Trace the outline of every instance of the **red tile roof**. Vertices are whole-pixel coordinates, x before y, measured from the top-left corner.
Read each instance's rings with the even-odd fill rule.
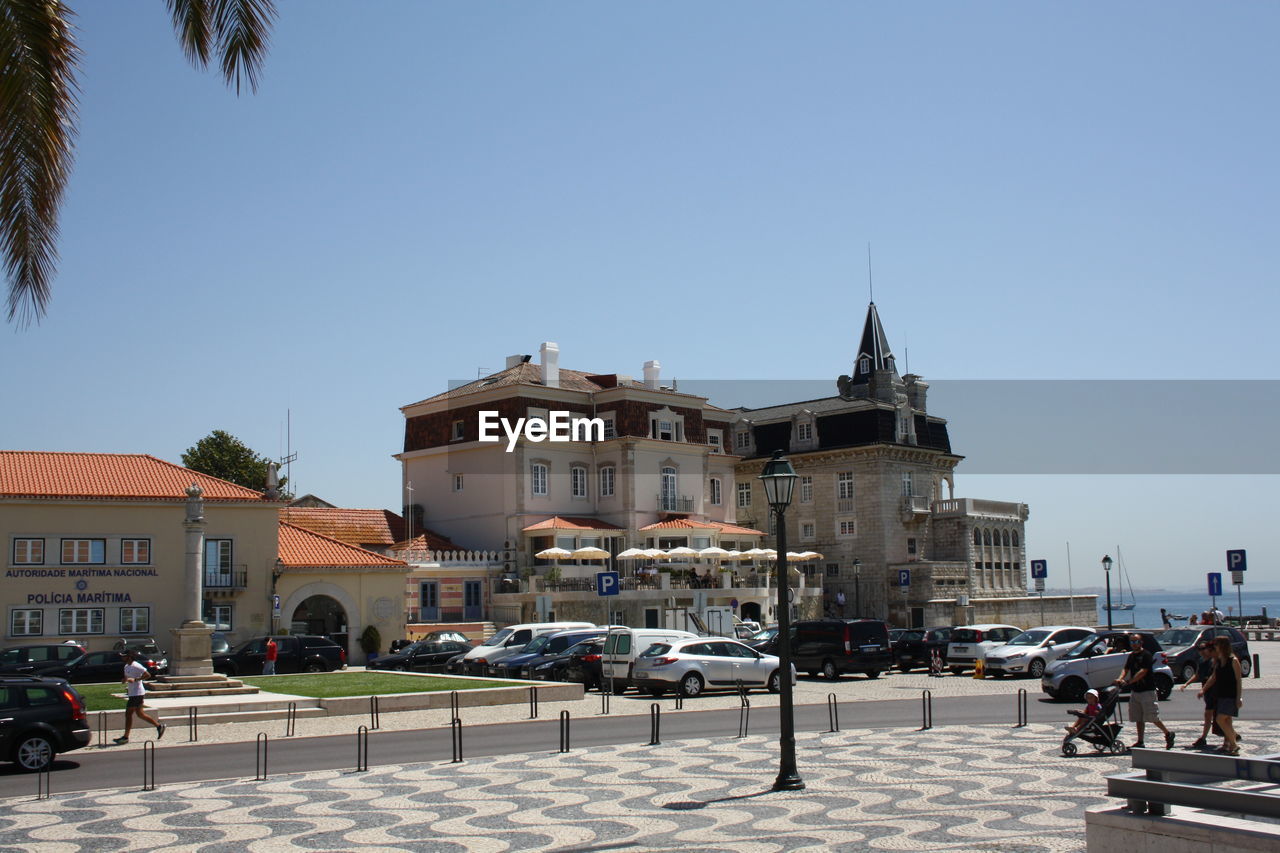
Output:
[[[696,521],[685,518],[673,518],[664,520],[639,528],[640,532],[659,530],[684,529],[712,529],[717,530],[722,534],[753,535],[764,535],[763,531],[756,530],[722,522],[704,522]]]
[[[394,543],[393,550],[397,551],[412,550],[420,551],[424,550],[435,551],[466,551],[448,538],[427,529],[421,534],[415,537],[410,541]]]
[[[350,567],[354,568],[408,566],[403,561],[387,557],[285,522],[279,521],[278,543],[279,557],[284,567],[308,568],[313,567]]]
[[[405,534],[403,518],[390,510],[370,509],[354,509],[289,506],[281,509],[281,519],[287,522],[350,544],[362,546],[369,545],[389,546],[402,540]]]
[[[82,498],[112,500],[155,500],[186,501],[185,489],[194,482],[203,489],[203,499],[207,501],[253,501],[268,503],[262,493],[143,454],[122,454],[22,451],[0,451],[0,497],[61,498]]]
[[[546,530],[621,530],[625,529],[592,517],[568,517],[552,516],[552,517],[523,528],[523,532]]]

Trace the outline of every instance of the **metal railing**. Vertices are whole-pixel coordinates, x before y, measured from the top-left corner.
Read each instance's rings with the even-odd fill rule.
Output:
[[[203,587],[207,589],[243,589],[247,587],[247,567],[236,567],[228,570],[205,570]]]
[[[670,512],[695,512],[695,499],[689,496],[681,496],[660,494],[656,496],[659,511]]]
[[[1137,814],[1167,815],[1173,805],[1273,819],[1280,819],[1280,795],[1273,786],[1280,777],[1280,755],[1251,758],[1145,749],[1134,749],[1131,754],[1134,772],[1107,775],[1107,796],[1127,799],[1128,809]],[[1267,787],[1251,789],[1213,787],[1214,783],[1230,781],[1256,782]]]

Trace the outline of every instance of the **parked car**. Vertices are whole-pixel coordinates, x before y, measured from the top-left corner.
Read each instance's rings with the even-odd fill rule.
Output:
[[[475,644],[464,634],[455,630],[437,630],[426,634],[422,639],[437,641],[445,641],[463,643],[473,647]]]
[[[62,667],[87,653],[87,649],[81,644],[68,642],[57,644],[42,644],[10,647],[0,650],[0,673],[21,674],[37,674],[45,669]]]
[[[946,652],[946,664],[953,674],[960,675],[967,669],[974,668],[976,660],[985,659],[986,654],[994,648],[1007,642],[1023,630],[1018,627],[1000,624],[981,624],[956,627],[953,631]]]
[[[2,675],[0,679],[0,758],[15,763],[22,771],[39,771],[51,764],[56,755],[84,747],[91,741],[91,731],[87,721],[85,705],[81,695],[63,679],[21,675]]]
[[[488,666],[523,649],[534,637],[569,629],[580,628],[595,628],[591,622],[558,622],[556,623],[530,623],[514,625],[503,628],[467,653],[463,659],[463,672],[470,675],[484,675]]]
[[[224,632],[213,632],[210,637],[211,643],[211,653],[215,655],[230,653],[232,646],[229,638]]]
[[[820,672],[828,679],[838,679],[843,673],[860,672],[870,678],[876,678],[893,664],[888,625],[881,620],[867,619],[798,621],[791,628],[791,656],[796,668],[814,677]]]
[[[569,648],[584,640],[604,637],[605,629],[578,629],[537,636],[519,653],[509,656],[489,668],[489,674],[497,677],[512,678],[528,678],[531,666],[561,655]]]
[[[398,652],[378,657],[369,663],[366,668],[370,670],[383,670],[425,672],[441,672],[449,659],[472,650],[472,645],[463,642],[447,641],[422,640],[401,648]]]
[[[601,687],[601,652],[604,646],[604,636],[582,641],[567,650],[562,654],[530,667],[530,678],[537,680],[582,683],[588,690]]]
[[[936,650],[941,658],[945,658],[946,650],[953,628],[948,626],[939,626],[931,628],[909,629],[899,629],[899,635],[893,643],[894,664],[901,672],[908,672],[917,667],[929,668],[932,654]]]
[[[614,693],[621,696],[631,684],[632,670],[640,654],[656,643],[668,643],[678,640],[696,638],[696,634],[683,630],[654,628],[635,628],[615,626],[610,628],[602,651],[601,672],[602,683],[607,682]]]
[[[773,644],[778,632],[778,627],[774,627],[766,628],[759,631],[751,637],[744,641],[744,643],[755,650],[767,653],[773,653]]]
[[[1129,634],[1138,633],[1144,637],[1144,648],[1153,654],[1153,677],[1159,700],[1167,699],[1173,688],[1173,674],[1168,666],[1161,646],[1152,631],[1100,631],[1079,642],[1054,663],[1050,663],[1041,679],[1043,692],[1052,698],[1080,702],[1089,688],[1099,689],[1114,682],[1123,670],[1130,652]]]
[[[685,697],[697,696],[709,689],[728,689],[762,687],[776,693],[781,685],[780,660],[775,656],[762,654],[737,641],[724,638],[694,638],[652,644],[636,659],[630,678],[632,684],[658,697],[670,689]],[[794,667],[790,675],[794,684],[795,672]]]
[[[120,651],[101,651],[87,653],[63,666],[52,667],[42,670],[40,674],[46,677],[64,678],[71,683],[81,684],[88,683],[121,683],[123,676],[124,662]],[[138,657],[137,661],[148,669],[152,677],[161,673],[160,667],[156,662],[145,657]]]
[[[1165,653],[1170,667],[1177,681],[1186,682],[1196,675],[1198,656],[1197,645],[1223,635],[1229,638],[1236,656],[1240,659],[1242,676],[1248,677],[1252,671],[1252,661],[1246,636],[1236,628],[1227,626],[1196,626],[1168,629],[1156,635],[1157,639]]]
[[[277,645],[276,674],[306,672],[326,672],[346,667],[346,651],[330,638],[316,635],[286,635],[274,637]],[[213,655],[213,667],[215,671],[231,676],[261,674],[265,657],[266,636],[249,639],[230,653]]]
[[[1081,640],[1095,633],[1092,629],[1079,626],[1046,626],[1026,630],[1011,639],[1008,643],[996,647],[986,653],[984,660],[985,673],[1000,677],[1006,674],[1027,676],[1040,679],[1048,665],[1062,656]]]
[[[463,674],[464,661],[469,652],[461,652],[447,659],[444,665],[444,672],[451,674]]]

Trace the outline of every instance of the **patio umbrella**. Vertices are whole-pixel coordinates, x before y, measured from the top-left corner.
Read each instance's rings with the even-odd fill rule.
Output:
[[[572,557],[572,552],[562,548],[557,547],[553,547],[539,552],[534,555],[537,559],[551,559],[558,560]]]
[[[699,556],[722,559],[728,558],[730,551],[716,546],[712,546],[698,551]]]
[[[691,548],[682,546],[672,549],[667,552],[668,557],[675,558],[680,557],[682,558],[695,557],[699,556],[699,552]]]
[[[653,548],[644,550],[644,556],[651,559],[671,559],[668,553],[661,549]]]
[[[640,557],[649,557],[648,553],[643,549],[635,548],[628,548],[617,555],[617,559],[632,559]]]
[[[756,547],[741,553],[746,557],[753,559],[759,557],[767,557],[774,553],[766,549],[763,549]]]
[[[824,557],[821,553],[810,551],[804,551],[799,553],[798,559],[808,561],[824,559]]]
[[[741,552],[737,550],[729,550],[723,559],[734,561],[738,561],[751,559]]]
[[[608,551],[594,546],[586,546],[578,549],[572,552],[570,556],[575,559],[584,560],[595,560],[606,559],[610,556]]]

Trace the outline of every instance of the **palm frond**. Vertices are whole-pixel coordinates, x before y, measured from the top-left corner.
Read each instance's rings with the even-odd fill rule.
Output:
[[[277,13],[273,0],[211,0],[214,39],[225,82],[239,94],[242,76],[252,90],[256,92],[261,71],[267,54],[270,32]]]
[[[8,319],[24,326],[44,315],[57,260],[58,214],[72,164],[76,124],[76,73],[79,57],[70,22],[73,13],[59,0],[0,0],[0,248],[9,282]]]
[[[205,68],[208,64],[212,40],[209,0],[166,0],[175,33],[186,57],[198,68]]]

